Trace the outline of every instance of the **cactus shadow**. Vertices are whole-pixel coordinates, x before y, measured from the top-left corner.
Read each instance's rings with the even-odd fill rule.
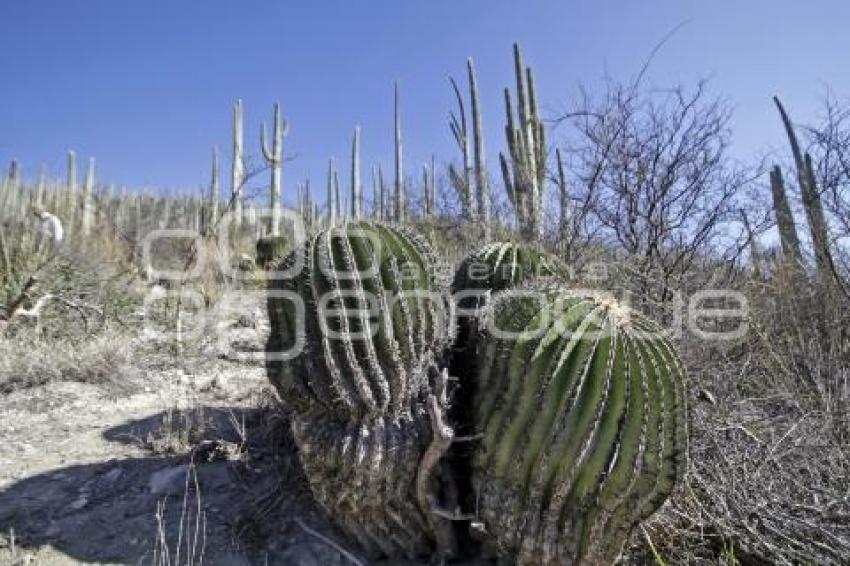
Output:
[[[142,457],[117,459],[69,466],[24,478],[0,490],[0,563],[68,564],[75,563],[151,564],[167,545],[170,563],[175,563],[178,539],[181,543],[180,563],[186,563],[187,541],[194,540],[196,526],[199,535],[196,556],[203,546],[204,564],[338,565],[349,563],[343,556],[303,528],[305,524],[357,553],[357,548],[334,529],[313,500],[299,466],[286,426],[269,427],[261,411],[222,407],[202,407],[203,421],[160,413],[106,430],[102,435],[107,442],[140,443],[148,449],[158,446],[165,451]],[[206,425],[193,432],[180,429],[185,425],[196,426],[202,422]],[[174,428],[164,431],[178,438],[163,438],[163,422]],[[180,438],[191,441],[185,450],[178,450]],[[234,417],[245,429],[232,426]]]

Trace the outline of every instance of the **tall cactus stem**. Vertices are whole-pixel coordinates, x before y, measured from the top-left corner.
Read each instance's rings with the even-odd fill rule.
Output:
[[[351,169],[351,215],[356,221],[362,218],[362,190],[360,170],[360,135],[361,131],[360,126],[356,126],[354,132],[352,144]]]
[[[474,167],[478,219],[483,227],[485,240],[490,240],[490,221],[491,198],[486,169],[485,150],[481,112],[477,80],[473,59],[469,57],[467,61],[468,78],[470,90],[470,98],[473,129]]]
[[[402,127],[401,120],[400,97],[399,86],[397,81],[394,86],[394,132],[395,164],[394,199],[394,220],[397,222],[404,222],[406,213],[406,201],[403,164]]]
[[[245,174],[244,167],[243,140],[243,105],[241,99],[237,99],[233,106],[232,133],[232,155],[231,178],[231,197],[233,200],[233,210],[234,224],[241,227],[243,211],[243,197],[242,192]]]
[[[271,173],[270,186],[270,212],[269,233],[273,236],[280,235],[281,213],[281,178],[283,158],[283,138],[287,135],[289,126],[287,121],[282,120],[279,102],[274,104],[274,118],[272,147],[268,146],[265,130],[265,125],[261,124],[260,134],[263,156],[270,168]]]

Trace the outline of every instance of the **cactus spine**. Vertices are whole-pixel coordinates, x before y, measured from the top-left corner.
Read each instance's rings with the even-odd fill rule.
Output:
[[[397,222],[404,222],[406,213],[406,199],[404,179],[403,164],[402,132],[400,102],[399,85],[395,82],[394,91],[394,113],[395,167],[394,202],[394,220]]]
[[[274,103],[274,112],[273,139],[271,148],[267,142],[265,123],[261,124],[260,132],[261,146],[264,158],[270,168],[271,173],[270,186],[270,203],[271,215],[269,225],[269,233],[274,236],[280,235],[281,213],[281,176],[283,157],[283,138],[287,135],[289,127],[288,121],[282,121],[279,103]]]
[[[267,361],[270,379],[293,412],[292,431],[315,497],[337,521],[374,556],[411,557],[431,552],[433,544],[427,515],[417,506],[413,491],[419,462],[429,442],[429,424],[425,406],[429,378],[438,357],[450,338],[449,325],[427,246],[422,240],[399,229],[378,224],[355,222],[317,233],[279,265],[280,269],[298,269],[295,277],[270,282],[271,289],[297,293],[307,306],[302,325],[292,300],[268,298],[271,327],[268,352],[280,352],[293,347],[301,336],[306,346],[292,361]]]
[[[793,266],[802,266],[803,262],[801,248],[794,219],[787,196],[780,166],[775,166],[770,173],[770,179],[774,210],[780,238],[781,247],[785,260]]]
[[[686,404],[683,367],[659,329],[632,311],[607,300],[579,298],[557,288],[534,296],[504,292],[488,305],[478,345],[478,370],[473,381],[476,430],[483,431],[483,443],[473,458],[473,477],[481,518],[497,547],[522,565],[614,564],[634,524],[656,511],[685,473],[687,452]],[[510,340],[490,329],[515,333]]]
[[[241,100],[237,100],[233,106],[233,117],[232,132],[233,136],[232,145],[231,192],[231,196],[233,208],[234,222],[237,227],[241,226],[243,210],[242,197],[242,190],[245,176],[244,167],[243,144],[243,106]]]
[[[533,74],[530,67],[524,69],[520,47],[514,43],[514,54],[517,89],[517,113],[518,123],[515,124],[510,92],[506,87],[504,92],[506,109],[506,134],[510,163],[504,154],[500,152],[500,162],[504,184],[510,201],[514,208],[519,230],[524,237],[530,240],[539,240],[542,236],[542,192],[545,184],[546,162],[546,150],[544,126],[539,117]]]
[[[356,126],[354,133],[352,144],[351,173],[351,215],[356,221],[362,218],[362,189],[360,171],[360,126]]]

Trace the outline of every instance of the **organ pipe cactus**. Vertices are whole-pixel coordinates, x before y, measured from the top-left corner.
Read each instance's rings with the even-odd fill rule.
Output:
[[[804,208],[810,228],[818,275],[825,282],[835,280],[843,290],[843,282],[838,278],[830,246],[828,228],[810,154],[801,151],[791,120],[778,98],[774,96],[774,102],[781,116],[792,151]]]
[[[219,213],[220,191],[220,176],[219,149],[218,145],[214,145],[212,155],[211,179],[210,184],[210,210],[205,231],[210,230],[216,224]]]
[[[82,210],[81,231],[83,237],[88,237],[91,232],[94,214],[93,205],[94,180],[95,170],[95,158],[90,158],[87,166],[83,188],[82,201]]]
[[[327,199],[328,219],[328,223],[331,227],[335,224],[337,213],[337,199],[335,198],[334,185],[334,177],[335,175],[334,162],[333,158],[330,158],[328,163],[327,178]]]
[[[234,221],[237,226],[241,225],[243,209],[242,200],[242,189],[245,179],[243,147],[243,106],[241,100],[237,100],[233,105],[232,144],[231,187],[231,197],[233,204]]]
[[[406,214],[406,193],[404,179],[403,158],[402,135],[401,116],[399,86],[396,82],[394,89],[394,129],[395,151],[395,173],[394,196],[394,220],[397,222],[404,222]]]
[[[802,266],[803,262],[800,243],[794,219],[789,203],[780,166],[775,166],[770,173],[770,179],[774,210],[779,233],[782,252],[786,261],[790,261],[792,266]]]
[[[292,431],[314,495],[340,525],[373,556],[410,557],[431,552],[436,538],[432,518],[417,496],[420,461],[431,443],[431,422],[426,404],[429,398],[430,380],[451,337],[444,291],[437,281],[430,249],[424,241],[400,228],[368,222],[353,223],[320,231],[274,267],[278,271],[292,270],[295,275],[271,282],[268,304],[271,326],[268,353],[287,351],[302,342],[301,351],[290,361],[276,361],[274,356],[266,358],[269,376],[284,402],[292,408]]]
[[[514,54],[517,89],[517,97],[516,122],[514,118],[510,90],[506,88],[504,92],[506,109],[506,133],[508,152],[508,157],[500,153],[500,163],[505,187],[510,201],[514,208],[519,229],[525,238],[535,241],[542,237],[542,194],[545,182],[546,168],[546,148],[544,127],[539,115],[532,69],[523,67],[522,55],[518,44],[514,44]]]
[[[71,199],[76,193],[77,187],[76,156],[74,150],[69,150],[67,154],[67,173],[66,188]]]
[[[351,215],[355,220],[359,220],[362,215],[362,190],[360,170],[360,126],[356,126],[353,137],[352,144],[351,169]]]
[[[274,104],[274,119],[272,144],[270,148],[267,141],[265,124],[262,124],[260,130],[261,146],[264,158],[270,168],[271,173],[270,186],[270,205],[271,213],[269,225],[269,235],[276,236],[280,234],[281,214],[281,175],[283,159],[283,138],[287,135],[289,128],[288,121],[282,121],[279,102]]]
[[[448,167],[453,185],[460,196],[463,218],[467,220],[473,220],[475,216],[473,204],[471,150],[466,117],[465,104],[459,88],[454,78],[448,77],[458,103],[458,114],[450,113],[450,128],[462,155],[462,163],[463,169],[462,173],[458,173],[452,164]]]
[[[477,370],[466,385],[473,388],[475,428],[483,434],[482,444],[472,460],[472,474],[479,517],[500,553],[523,565],[609,564],[615,561],[635,524],[655,512],[685,473],[687,449],[684,371],[672,347],[657,327],[629,309],[602,299],[583,299],[557,289],[529,294],[512,291],[502,293],[487,306],[477,340]]]
[[[486,168],[484,139],[481,112],[481,107],[479,99],[477,81],[473,59],[469,57],[467,61],[467,67],[470,92],[471,111],[473,127],[474,168],[478,218],[484,229],[485,241],[490,239],[490,217],[491,197]]]

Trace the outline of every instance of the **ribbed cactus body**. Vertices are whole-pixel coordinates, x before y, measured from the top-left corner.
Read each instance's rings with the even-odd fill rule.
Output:
[[[658,509],[686,469],[686,416],[683,369],[670,345],[651,323],[629,310],[607,301],[571,297],[567,291],[553,290],[533,294],[509,291],[500,294],[485,309],[476,343],[477,368],[471,380],[474,427],[483,434],[482,445],[472,460],[473,478],[480,516],[496,545],[519,564],[613,563],[634,525]],[[499,335],[496,329],[515,335]]]
[[[497,242],[487,245],[465,259],[456,272],[452,285],[453,294],[465,291],[484,291],[495,292],[514,287],[534,278],[565,275],[566,268],[557,257],[528,244],[509,242]],[[461,306],[470,306],[475,303],[461,298]]]
[[[424,240],[397,227],[361,222],[321,231],[277,265],[276,270],[299,269],[293,277],[272,282],[271,290],[287,291],[304,301],[304,323],[297,321],[297,308],[291,299],[269,297],[269,311],[272,330],[268,346],[269,352],[288,350],[301,332],[305,349],[291,361],[267,362],[270,379],[294,413],[293,433],[316,498],[348,532],[374,553],[394,557],[419,555],[431,550],[426,518],[420,511],[413,489],[420,458],[431,440],[430,423],[425,407],[430,374],[451,338],[446,296],[437,283],[429,248]]]
[[[411,489],[420,459],[430,439],[427,414],[418,410],[409,416],[376,418],[368,424],[327,418],[322,412],[293,417],[292,432],[299,450],[299,455],[314,496],[327,510],[337,524],[359,542],[371,557],[413,558],[429,554],[433,548],[426,517],[421,513]]]

